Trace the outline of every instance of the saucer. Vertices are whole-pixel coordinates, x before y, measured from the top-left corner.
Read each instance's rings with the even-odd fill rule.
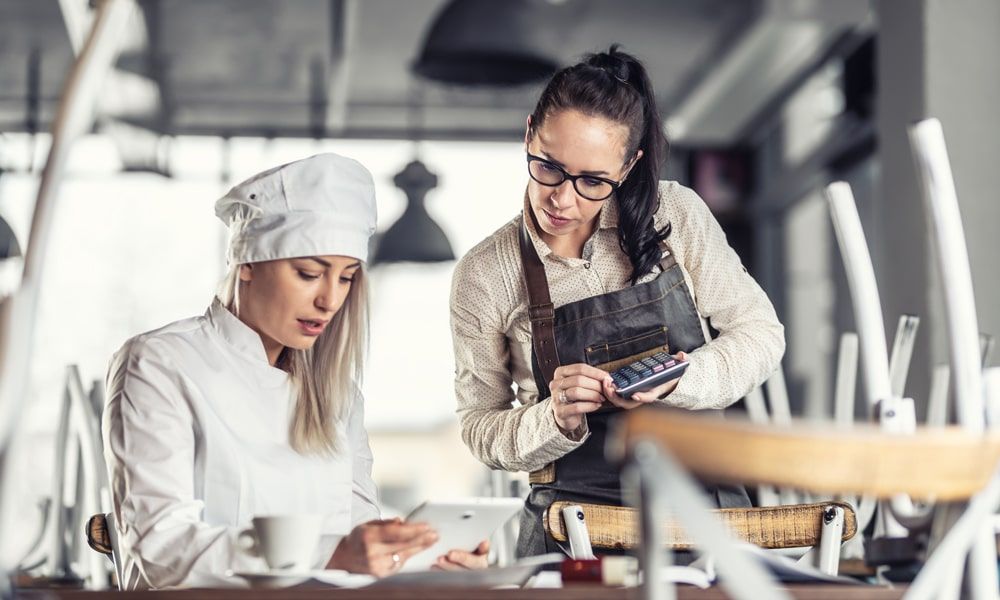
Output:
[[[282,588],[295,586],[310,580],[313,577],[307,572],[281,571],[272,571],[270,572],[230,572],[226,574],[231,577],[238,577],[247,581],[252,588]]]
[[[362,587],[371,583],[375,580],[373,576],[353,574],[340,570],[312,570],[308,571],[273,570],[264,572],[230,572],[226,574],[232,577],[238,577],[247,581],[252,588],[283,588],[295,586],[311,582],[321,585],[348,588]]]

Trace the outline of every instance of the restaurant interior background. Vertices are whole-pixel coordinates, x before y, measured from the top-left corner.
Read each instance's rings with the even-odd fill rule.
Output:
[[[373,267],[372,347],[365,384],[367,423],[375,456],[375,472],[387,513],[404,512],[426,497],[491,493],[491,474],[464,449],[455,418],[448,302],[451,271],[457,258],[520,211],[526,177],[522,143],[525,121],[547,72],[617,41],[649,66],[672,147],[665,175],[695,188],[715,213],[747,267],[769,294],[786,329],[788,346],[783,365],[794,413],[811,419],[830,415],[837,340],[854,325],[847,288],[821,186],[840,178],[853,185],[881,285],[887,328],[904,312],[923,317],[907,391],[922,411],[931,369],[945,360],[944,326],[924,214],[905,137],[905,124],[928,115],[942,119],[954,165],[983,331],[1000,334],[999,203],[1000,158],[1000,4],[994,0],[524,0],[140,0],[101,98],[95,128],[74,146],[60,197],[40,300],[29,382],[2,493],[19,508],[0,523],[0,560],[9,565],[26,552],[43,524],[43,501],[51,494],[56,430],[69,365],[77,365],[87,385],[103,379],[109,357],[127,337],[205,310],[224,271],[225,231],[212,214],[213,201],[244,178],[262,169],[324,150],[355,157],[371,170],[376,180],[380,238]],[[0,298],[16,287],[53,117],[92,8],[86,0],[0,0]]]

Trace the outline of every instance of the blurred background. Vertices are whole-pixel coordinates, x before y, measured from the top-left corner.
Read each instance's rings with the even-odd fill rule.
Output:
[[[1000,201],[1000,117],[1000,4],[994,0],[279,0],[142,0],[136,3],[115,67],[104,82],[95,126],[74,145],[61,190],[38,304],[28,392],[16,434],[5,494],[17,497],[18,517],[3,524],[5,562],[20,560],[43,524],[42,501],[51,494],[56,433],[68,365],[77,365],[85,382],[102,381],[109,358],[129,336],[205,311],[224,272],[225,231],[213,214],[213,202],[237,182],[265,168],[326,150],[360,159],[375,176],[380,218],[373,270],[372,348],[365,384],[376,477],[388,512],[405,512],[426,497],[485,494],[492,476],[462,445],[455,416],[448,297],[454,260],[518,213],[527,176],[523,155],[524,124],[545,79],[553,71],[616,42],[645,61],[655,86],[672,150],[663,176],[693,187],[713,210],[744,263],[769,294],[786,329],[788,348],[783,364],[794,414],[812,418],[830,416],[838,335],[854,328],[850,300],[821,187],[837,178],[851,182],[871,248],[888,328],[905,312],[923,317],[906,391],[924,411],[930,370],[947,359],[939,289],[925,235],[927,223],[904,131],[909,122],[932,115],[942,120],[957,181],[983,333],[1000,333]],[[25,247],[56,108],[94,11],[86,0],[0,0],[0,296],[18,287],[18,256]]]

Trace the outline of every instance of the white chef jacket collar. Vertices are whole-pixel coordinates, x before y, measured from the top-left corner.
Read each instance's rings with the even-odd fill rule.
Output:
[[[259,334],[228,310],[216,296],[206,314],[212,326],[238,353],[256,361],[260,361],[269,368],[284,374],[285,372],[270,365],[264,346]]]

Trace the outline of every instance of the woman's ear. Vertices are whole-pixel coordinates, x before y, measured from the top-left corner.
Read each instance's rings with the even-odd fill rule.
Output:
[[[643,150],[639,149],[634,157],[630,161],[627,166],[625,172],[622,177],[622,180],[626,179],[628,175],[643,155]]]
[[[252,270],[253,266],[252,264],[242,264],[239,268],[239,280],[242,282],[251,282],[253,274]]]

